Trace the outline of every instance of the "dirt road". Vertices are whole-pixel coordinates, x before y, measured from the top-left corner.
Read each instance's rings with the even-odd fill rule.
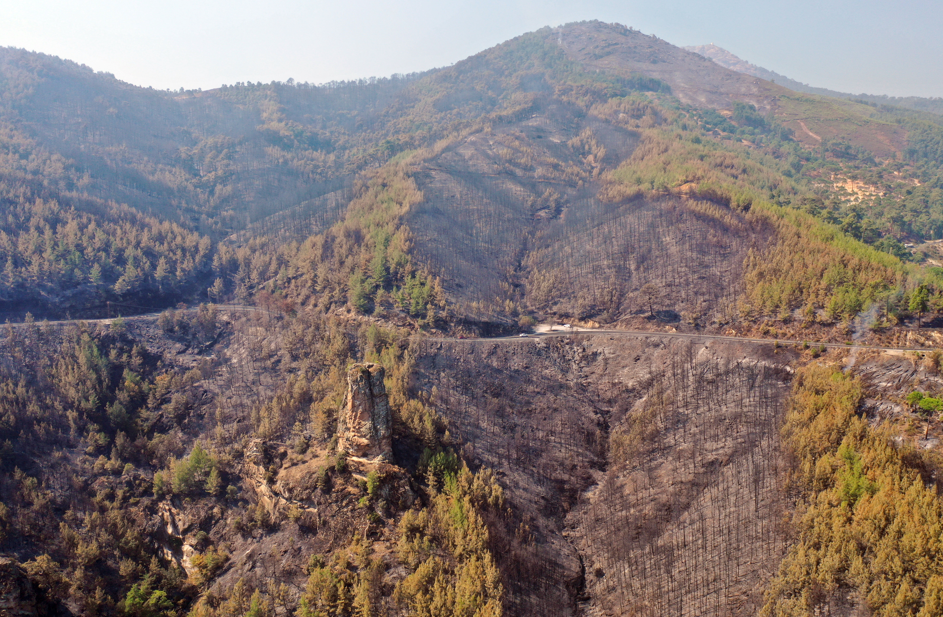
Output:
[[[928,352],[933,348],[917,348],[885,347],[865,345],[857,345],[841,343],[823,343],[812,341],[806,341],[779,339],[770,339],[690,333],[654,332],[637,330],[575,329],[564,331],[540,332],[522,337],[518,335],[502,337],[457,339],[449,337],[427,337],[433,341],[462,341],[468,343],[476,343],[500,341],[505,342],[515,341],[524,342],[554,337],[571,337],[608,335],[613,336],[629,336],[639,338],[674,338],[698,341],[724,341],[759,344],[779,345],[784,346],[804,345],[834,349],[868,349],[881,351],[922,352]]]
[[[887,347],[841,343],[824,343],[813,341],[787,340],[690,333],[666,332],[657,332],[638,330],[593,329],[573,327],[568,329],[556,331],[543,330],[533,334],[485,338],[465,338],[419,335],[412,335],[430,341],[453,341],[471,344],[491,342],[524,342],[549,338],[591,336],[626,336],[640,338],[672,338],[699,341],[721,341],[788,346],[819,346],[831,349],[865,349],[881,351],[916,352],[929,352],[934,348],[898,347]],[[81,319],[35,322],[31,325],[63,326],[80,323],[95,323],[107,325],[118,319],[129,320],[158,318],[161,313],[155,312],[124,317],[92,319]],[[274,314],[266,309],[247,305],[228,305],[213,305],[218,311],[229,312],[250,312]],[[30,324],[23,322],[5,324],[10,327],[19,328]],[[175,310],[189,312],[197,310],[196,306]]]

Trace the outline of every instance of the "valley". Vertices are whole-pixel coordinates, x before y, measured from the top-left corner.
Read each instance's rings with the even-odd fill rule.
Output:
[[[939,538],[943,373],[943,276],[935,246],[943,233],[943,121],[924,111],[792,91],[617,24],[582,22],[525,34],[445,68],[406,76],[331,84],[241,83],[209,91],[162,92],[133,86],[64,59],[0,48],[0,314],[0,614],[162,617],[572,616],[940,614],[943,569]]]

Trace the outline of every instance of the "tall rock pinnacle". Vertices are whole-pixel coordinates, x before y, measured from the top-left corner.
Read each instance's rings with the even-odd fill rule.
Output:
[[[339,424],[340,441],[339,446],[341,450],[354,457],[375,460],[392,461],[392,417],[384,382],[385,370],[381,365],[372,363],[354,365],[348,372],[348,390],[345,407],[342,411]]]

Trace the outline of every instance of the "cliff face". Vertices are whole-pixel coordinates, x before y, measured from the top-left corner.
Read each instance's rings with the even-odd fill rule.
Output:
[[[348,372],[348,390],[345,407],[341,414],[339,430],[340,436],[339,449],[354,457],[392,462],[392,418],[384,382],[385,370],[381,365],[369,363],[354,365]]]
[[[0,558],[0,615],[14,617],[33,617],[38,615],[36,594],[26,574],[18,564],[10,559]]]

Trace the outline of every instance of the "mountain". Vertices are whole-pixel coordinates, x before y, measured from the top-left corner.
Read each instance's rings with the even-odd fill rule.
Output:
[[[919,97],[892,97],[885,95],[843,93],[825,88],[817,88],[797,81],[743,60],[732,53],[713,44],[695,46],[685,46],[685,50],[693,52],[710,59],[724,67],[778,84],[797,92],[847,99],[853,99],[875,105],[890,105],[937,114],[943,114],[943,100],[938,97],[931,98]]]
[[[394,263],[375,246],[363,247],[361,260],[377,260],[388,296],[411,280],[416,288],[431,289],[433,277],[441,280],[452,304],[473,321],[490,320],[533,290],[536,306],[555,296],[560,311],[572,317],[622,318],[624,311],[605,296],[618,296],[637,306],[637,291],[652,277],[644,269],[669,262],[661,257],[628,269],[610,260],[620,251],[562,257],[545,246],[554,237],[592,251],[594,243],[573,235],[581,224],[595,230],[600,216],[608,217],[604,233],[630,240],[619,228],[649,216],[644,208],[597,197],[627,191],[611,174],[631,155],[657,166],[664,154],[666,130],[698,131],[721,140],[683,146],[702,155],[745,139],[756,145],[772,140],[772,158],[774,177],[841,162],[840,176],[857,177],[870,158],[937,156],[939,128],[923,119],[884,118],[868,106],[799,98],[779,86],[752,79],[631,29],[589,22],[528,34],[442,70],[404,78],[313,87],[303,84],[242,84],[210,92],[168,93],[135,88],[65,61],[9,49],[5,53],[7,148],[18,153],[6,171],[11,217],[4,232],[9,246],[2,297],[9,313],[22,315],[29,306],[36,315],[93,314],[111,303],[160,307],[197,295],[219,278],[224,291],[245,297],[250,289],[295,266],[273,249],[264,262],[236,248],[257,236],[301,241],[336,224],[353,198],[385,198],[375,190],[358,188],[358,173],[399,166],[422,196],[401,222],[384,221],[385,233],[402,245],[411,237],[416,264]],[[933,179],[889,171],[868,183],[881,196],[852,216],[871,224],[862,239],[891,242],[936,237],[943,214]],[[694,277],[676,288],[690,294],[683,309],[671,290],[668,310],[698,314],[715,312],[715,308],[690,306],[693,297],[733,295],[697,261],[705,258],[722,272],[738,268],[751,241],[719,228],[730,241],[729,264],[707,255],[678,271]],[[29,220],[35,235],[70,225],[78,228],[67,246],[46,247],[18,241]],[[350,295],[351,261],[326,279],[333,301]],[[780,199],[798,199],[799,190],[790,177],[761,182]],[[901,217],[890,214],[888,199],[925,210]],[[672,247],[678,244],[658,230],[651,246]],[[91,239],[100,230],[118,241],[108,246]],[[62,205],[53,216],[39,206],[53,200]],[[643,199],[679,200],[655,191]],[[656,224],[680,230],[681,218]],[[696,174],[679,182],[690,194]],[[374,306],[357,288],[359,306]],[[927,144],[913,142],[918,127]],[[586,220],[573,226],[564,220],[576,216]],[[377,292],[376,278],[361,283]],[[455,210],[462,201],[481,205]],[[138,233],[116,231],[131,224]],[[831,218],[847,218],[832,208]]]
[[[327,84],[241,83],[211,91],[164,92],[138,88],[69,61],[13,49],[0,50],[0,306],[8,319],[0,347],[0,562],[12,582],[0,587],[0,609],[32,614],[93,615],[679,615],[938,614],[943,565],[938,548],[940,403],[943,299],[943,125],[932,113],[794,92],[621,25],[587,22],[530,32],[445,68],[396,78]]]

